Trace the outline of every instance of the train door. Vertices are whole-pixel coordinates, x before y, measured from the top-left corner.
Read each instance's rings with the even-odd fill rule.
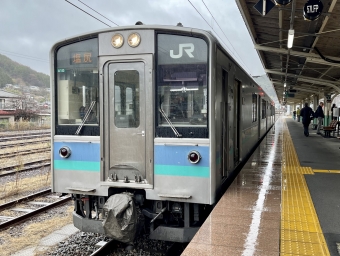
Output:
[[[266,126],[266,132],[268,129],[268,117],[269,119],[268,114],[268,110],[267,112],[268,108],[268,104],[269,105],[267,101],[265,101],[265,112]]]
[[[103,95],[107,98],[108,108],[108,119],[107,128],[110,134],[107,134],[108,140],[105,141],[108,158],[109,176],[127,182],[132,179],[144,179],[146,176],[146,127],[145,76],[145,66],[144,62],[130,62],[128,63],[112,63],[106,64],[106,70],[108,70],[108,95]]]
[[[240,93],[240,85],[241,83],[237,80],[235,80],[234,83],[234,111],[233,115],[234,123],[234,149],[234,163],[235,167],[239,163],[240,159],[240,119],[241,118],[240,111],[240,98],[241,100]]]
[[[258,140],[261,136],[261,97],[259,94],[258,99],[258,105],[257,103],[258,109],[258,113],[257,111],[258,115]]]
[[[221,146],[222,148],[222,157],[221,161],[222,169],[222,176],[224,177],[228,176],[228,168],[227,161],[229,152],[228,147],[228,132],[227,134],[228,126],[227,116],[228,110],[227,96],[228,86],[228,73],[224,70],[222,70],[222,97],[221,112],[222,140]]]

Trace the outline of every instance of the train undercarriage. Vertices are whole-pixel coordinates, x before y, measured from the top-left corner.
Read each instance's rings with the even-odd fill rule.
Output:
[[[143,190],[131,191],[120,191],[111,189],[108,197],[86,195],[72,194],[74,205],[73,221],[75,226],[82,231],[87,232],[100,233],[119,241],[130,244],[142,233],[148,233],[151,239],[184,243],[190,241],[211,211],[212,206],[199,204],[170,201],[163,201],[145,200],[145,193]]]

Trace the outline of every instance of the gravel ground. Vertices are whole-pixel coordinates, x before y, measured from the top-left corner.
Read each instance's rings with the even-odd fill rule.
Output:
[[[5,230],[0,231],[3,233],[9,234],[12,237],[18,237],[22,235],[22,231],[26,226],[31,224],[33,223],[42,222],[45,220],[50,219],[56,216],[60,217],[61,216],[65,216],[68,208],[72,205],[74,205],[72,201],[69,202],[61,206],[49,210],[44,213],[30,219],[20,224],[11,227]],[[0,244],[2,244],[6,242],[0,239]]]
[[[56,247],[54,251],[48,252],[44,255],[51,256],[85,256],[89,255],[98,249],[95,245],[101,241],[109,241],[110,239],[100,234],[79,232],[69,237],[70,238],[62,242]],[[159,256],[166,255],[166,251],[169,249],[172,244],[171,242],[167,242],[148,239],[148,235],[145,234],[139,237],[136,241],[133,248],[128,251],[125,249],[127,245],[123,243],[117,242],[116,244],[116,248],[112,249],[111,253],[107,255],[112,256]],[[176,256],[174,253],[170,256]]]

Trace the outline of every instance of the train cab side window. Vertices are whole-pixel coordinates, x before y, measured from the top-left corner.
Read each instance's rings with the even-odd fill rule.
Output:
[[[208,58],[208,48],[207,44],[203,39],[185,36],[161,34],[158,34],[157,85],[156,106],[157,104],[156,115],[156,137],[177,137],[170,126],[174,126],[183,137],[204,138],[208,138],[208,88],[207,84]]]
[[[99,92],[98,69],[98,39],[91,39],[88,40],[68,45],[60,48],[57,52],[57,65],[56,76],[57,80],[56,99],[56,108],[57,114],[56,125],[61,126],[78,126],[83,123],[86,126],[98,126],[99,122],[99,107],[98,102]]]

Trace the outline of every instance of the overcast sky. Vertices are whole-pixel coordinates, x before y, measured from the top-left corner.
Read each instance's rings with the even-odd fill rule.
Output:
[[[257,53],[254,49],[253,43],[237,6],[234,0],[130,0],[67,0],[84,10],[112,27],[117,27],[111,20],[120,26],[133,25],[139,20],[146,24],[175,25],[180,22],[186,27],[193,27],[212,31],[221,40],[225,47],[246,71],[253,76],[259,76],[265,74]],[[0,17],[0,53],[19,63],[30,67],[35,70],[49,75],[49,51],[54,43],[68,37],[100,29],[108,28],[108,26],[83,12],[64,0],[1,0]],[[86,6],[87,5],[110,20],[106,19]]]
[[[186,27],[192,27],[209,30],[213,28],[241,65],[252,75],[263,75],[264,71],[242,18],[234,0],[189,0],[137,0],[67,0],[83,9],[112,27],[116,27],[116,25],[93,11],[83,4],[84,3],[120,26],[133,25],[139,20],[146,24],[175,25],[180,22]],[[64,38],[109,27],[95,19],[63,0],[1,0],[0,17],[0,53],[20,63],[28,66],[37,71],[49,74],[49,51],[54,43]],[[205,5],[208,7],[218,24],[213,19]],[[204,19],[200,15],[195,8],[201,13]]]

